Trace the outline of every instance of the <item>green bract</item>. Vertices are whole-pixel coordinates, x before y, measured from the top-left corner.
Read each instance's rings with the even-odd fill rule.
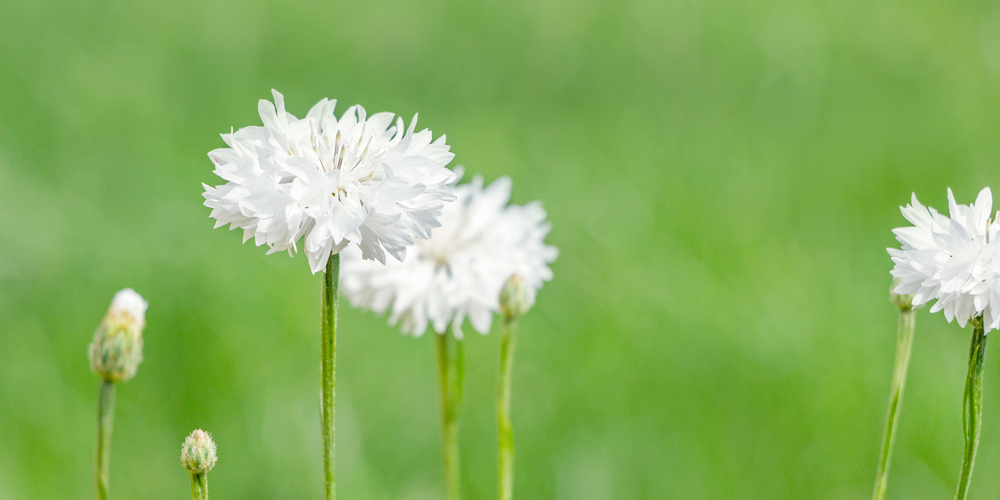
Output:
[[[194,474],[204,474],[211,470],[215,465],[217,461],[216,446],[211,437],[207,432],[200,430],[195,430],[188,436],[183,444],[181,458],[182,463],[187,470]]]
[[[105,380],[113,382],[126,381],[132,378],[136,373],[138,364],[142,361],[142,350],[143,346],[142,331],[142,324],[135,318],[127,313],[109,313],[95,333],[93,341],[90,345],[90,356],[92,369]]]

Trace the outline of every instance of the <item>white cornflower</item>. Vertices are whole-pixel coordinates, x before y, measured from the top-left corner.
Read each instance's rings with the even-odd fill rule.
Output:
[[[1000,327],[1000,245],[998,238],[1000,226],[991,220],[992,196],[989,188],[983,188],[973,205],[958,205],[948,188],[949,218],[919,203],[914,193],[911,204],[901,208],[902,214],[913,226],[893,229],[902,249],[887,249],[895,265],[891,274],[901,281],[893,291],[898,294],[913,294],[913,305],[917,306],[935,300],[930,312],[943,311],[949,323],[955,318],[963,328],[972,318],[982,314],[986,332]]]
[[[401,261],[414,238],[426,238],[435,226],[443,203],[454,199],[450,185],[456,175],[445,167],[453,157],[443,135],[433,142],[430,130],[415,132],[416,116],[405,131],[403,120],[388,112],[368,116],[363,106],[351,106],[338,120],[334,114],[336,101],[322,99],[301,120],[286,112],[282,95],[273,90],[274,104],[262,99],[258,107],[263,126],[249,126],[221,136],[228,146],[208,153],[216,167],[215,174],[228,182],[214,188],[204,184],[206,202],[219,226],[244,229],[244,242],[253,237],[257,246],[268,244],[270,253],[283,250],[297,251],[296,242],[304,236],[306,253],[313,273],[323,270],[329,257],[352,243],[360,247],[364,258],[385,262],[385,250]]]
[[[493,315],[499,308],[499,294],[506,281],[516,272],[524,278],[529,305],[542,284],[553,276],[548,264],[554,261],[558,253],[557,248],[543,244],[550,227],[545,221],[546,213],[538,201],[522,206],[508,205],[511,188],[510,178],[500,178],[484,189],[482,177],[476,176],[471,183],[455,187],[457,200],[445,205],[441,218],[441,227],[434,229],[429,240],[418,240],[402,262],[390,262],[383,266],[366,261],[355,251],[345,251],[340,286],[353,305],[381,313],[391,309],[390,323],[401,322],[402,331],[417,336],[423,335],[429,322],[438,333],[444,333],[450,325],[457,338],[462,338],[461,325],[467,317],[475,329],[484,334],[489,332]]]

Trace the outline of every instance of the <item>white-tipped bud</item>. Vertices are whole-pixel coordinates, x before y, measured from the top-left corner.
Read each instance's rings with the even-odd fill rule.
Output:
[[[504,317],[512,319],[521,316],[529,310],[531,304],[528,303],[526,284],[524,280],[520,275],[515,273],[507,281],[501,291],[500,296],[500,304],[501,312]]]
[[[186,439],[182,448],[181,461],[185,468],[193,474],[204,474],[211,470],[215,465],[217,461],[216,446],[210,435],[206,432],[200,429],[192,432]]]
[[[902,295],[895,292],[896,287],[900,284],[900,279],[896,278],[890,288],[890,301],[894,304],[902,311],[907,311],[913,309],[912,300],[913,302],[914,295],[910,294]]]
[[[120,291],[116,294],[108,312],[94,335],[94,339],[89,348],[92,369],[105,380],[112,382],[127,381],[135,375],[138,365],[142,360],[142,349],[143,345],[142,334],[145,324],[145,314],[148,304],[138,293],[129,288]]]

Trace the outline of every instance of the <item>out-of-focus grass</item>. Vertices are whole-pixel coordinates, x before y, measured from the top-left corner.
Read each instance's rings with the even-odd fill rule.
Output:
[[[543,199],[561,255],[534,311],[522,321],[515,373],[514,418],[518,448],[516,485],[518,497],[561,500],[699,498],[866,498],[870,493],[892,367],[895,314],[887,300],[890,229],[904,223],[896,208],[915,190],[923,201],[944,209],[947,185],[966,203],[1000,171],[1000,10],[992,2],[888,1],[753,2],[569,1],[480,2],[375,0],[361,4],[214,1],[141,2],[5,0],[0,15],[0,499],[91,498],[97,379],[89,370],[85,348],[114,291],[131,285],[150,301],[145,358],[136,378],[119,388],[111,483],[115,498],[185,498],[189,481],[177,458],[182,440],[195,427],[214,432],[221,461],[212,475],[212,492],[222,498],[321,498],[318,411],[319,277],[309,275],[306,261],[239,244],[240,234],[212,229],[199,183],[218,183],[205,153],[223,144],[217,133],[257,123],[256,102],[276,87],[299,116],[322,96],[398,113],[447,136],[460,164],[489,178],[513,177],[515,203]],[[416,500],[442,497],[438,412],[431,338],[404,339],[380,318],[343,308],[338,348],[338,487],[343,498]],[[942,498],[954,489],[962,448],[960,410],[968,332],[925,311],[920,314],[888,498]],[[494,405],[498,337],[470,337],[463,443],[466,498],[485,499],[495,494]],[[983,435],[971,494],[989,498],[1000,491],[1000,365],[988,354]]]

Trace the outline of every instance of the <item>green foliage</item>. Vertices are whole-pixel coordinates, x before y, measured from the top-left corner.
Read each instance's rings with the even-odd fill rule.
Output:
[[[460,164],[487,177],[512,176],[514,203],[543,200],[560,255],[531,312],[520,319],[512,422],[517,431],[516,496],[527,499],[866,498],[871,492],[891,377],[897,309],[886,301],[892,228],[905,224],[897,209],[915,190],[928,205],[945,208],[945,186],[967,203],[983,185],[1000,186],[1000,12],[991,1],[538,1],[378,0],[356,2],[6,0],[0,3],[0,438],[0,499],[91,499],[98,381],[88,371],[87,344],[116,290],[132,286],[149,301],[142,371],[118,388],[111,484],[113,498],[178,499],[188,495],[188,475],[177,465],[177,445],[192,428],[211,428],[225,459],[212,473],[213,493],[222,499],[321,498],[323,481],[319,416],[320,276],[311,275],[304,255],[292,258],[240,243],[240,234],[212,229],[200,183],[218,183],[205,153],[224,144],[217,134],[258,122],[256,102],[276,87],[299,116],[323,96],[399,113],[447,136]],[[439,408],[432,334],[414,340],[344,304],[338,332],[338,489],[343,499],[434,499],[443,497]],[[905,405],[900,415],[888,499],[946,498],[954,494],[962,453],[962,400],[969,333],[922,309],[918,317]],[[496,391],[499,344],[498,320],[491,335],[468,337],[461,445],[466,500],[496,496]],[[997,355],[985,361],[982,436],[970,498],[1000,495],[1000,371]]]

